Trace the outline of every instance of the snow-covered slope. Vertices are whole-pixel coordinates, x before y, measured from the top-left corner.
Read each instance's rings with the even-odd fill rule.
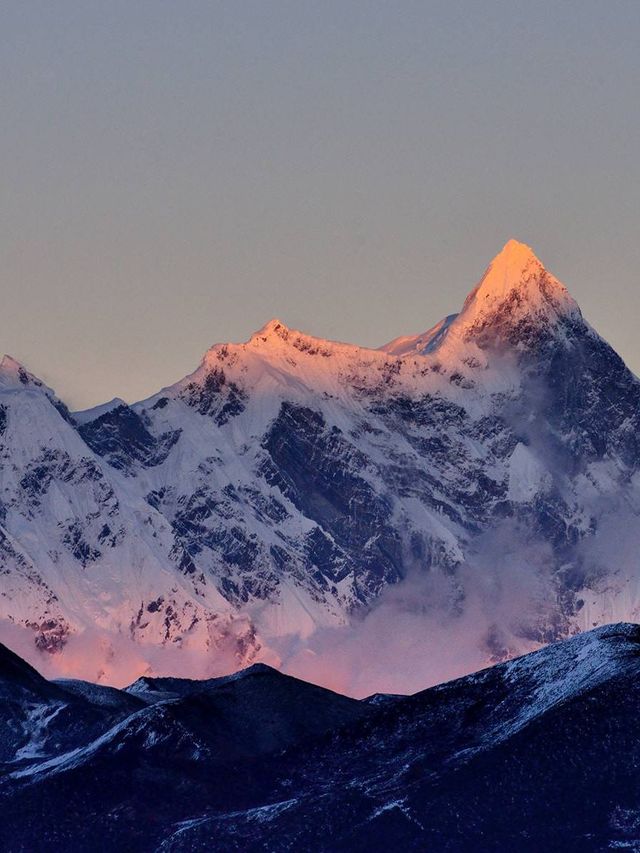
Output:
[[[243,344],[215,344],[192,375],[134,406],[117,400],[73,419],[50,391],[11,359],[0,368],[2,586],[0,634],[40,668],[119,684],[144,674],[216,676],[258,659],[353,694],[407,690],[463,673],[596,624],[637,617],[640,602],[638,445],[640,386],[611,348],[588,326],[574,300],[527,247],[510,240],[459,311],[425,333],[375,350],[313,338],[273,320]]]

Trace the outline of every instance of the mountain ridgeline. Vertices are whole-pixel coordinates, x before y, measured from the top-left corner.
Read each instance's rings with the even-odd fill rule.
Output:
[[[304,682],[259,663],[231,676],[202,681],[142,677],[123,691],[75,680],[47,681],[5,648],[0,646],[0,847],[8,853],[52,850],[221,851],[244,850],[385,851],[390,849],[456,851],[595,851],[636,848],[639,836],[640,785],[637,769],[640,762],[640,627],[630,623],[599,628],[464,678],[408,696],[377,695],[359,701]]]
[[[94,410],[71,414],[51,389],[8,356],[0,366],[0,637],[41,670],[122,685],[143,674],[214,676],[260,660],[358,696],[378,689],[404,692],[457,675],[597,625],[636,618],[640,601],[640,384],[608,344],[585,322],[575,301],[526,246],[511,240],[491,264],[460,310],[423,334],[398,339],[377,350],[317,339],[272,320],[246,343],[214,345],[193,374],[134,406],[117,399]],[[456,657],[438,664],[444,636],[466,637]],[[372,667],[361,666],[371,649],[382,650]]]

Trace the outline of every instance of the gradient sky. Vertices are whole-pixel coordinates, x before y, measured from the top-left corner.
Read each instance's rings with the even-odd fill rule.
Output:
[[[77,408],[117,396],[139,400],[194,369],[206,347],[217,341],[245,339],[272,316],[320,336],[377,346],[398,335],[419,332],[458,308],[490,259],[510,236],[528,243],[577,298],[589,320],[640,373],[640,165],[640,3],[634,0],[368,2],[136,0],[3,0],[0,4],[0,104],[2,305],[0,349],[15,355]]]

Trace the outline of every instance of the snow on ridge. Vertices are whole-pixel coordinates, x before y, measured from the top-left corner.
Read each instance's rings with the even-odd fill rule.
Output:
[[[511,319],[526,313],[550,319],[560,315],[581,316],[577,304],[562,283],[548,272],[530,247],[511,239],[492,261],[476,288],[467,297],[456,323],[471,328],[490,315],[509,300]]]
[[[427,331],[416,335],[399,337],[380,347],[380,350],[390,355],[400,356],[411,355],[427,355],[435,352],[446,335],[451,325],[458,315],[450,314]]]
[[[574,323],[565,336],[546,337],[537,363],[536,326],[525,365],[518,340],[505,358],[488,342],[467,338],[465,312],[436,327],[425,345],[401,355],[311,337],[273,320],[243,344],[215,344],[193,374],[119,413],[119,399],[79,415],[96,426],[90,441],[70,423],[63,424],[44,394],[12,391],[0,407],[0,439],[13,464],[0,470],[6,574],[0,611],[7,630],[21,630],[61,673],[125,684],[142,673],[214,676],[261,659],[342,690],[352,687],[333,680],[336,655],[326,637],[340,630],[359,655],[361,640],[400,622],[411,639],[454,635],[453,607],[462,600],[475,646],[463,655],[451,647],[451,670],[415,674],[408,663],[401,674],[423,684],[474,668],[612,616],[631,616],[640,606],[640,572],[636,571],[634,527],[640,476],[633,471],[637,412],[636,385],[620,373],[613,405],[600,391],[619,364],[601,339],[584,337],[586,326]],[[529,251],[508,243],[468,302],[467,314],[487,286],[496,299],[521,288],[553,313],[564,297]],[[357,692],[401,692],[389,652],[384,681],[357,684]],[[610,569],[622,535],[626,537],[624,566]],[[606,509],[604,495],[630,513],[627,519]],[[537,369],[543,389],[526,384],[530,365]],[[371,607],[371,617],[358,622],[352,616]],[[576,383],[584,383],[584,394],[570,394]],[[516,317],[528,307],[514,299]],[[347,680],[355,668],[342,661]]]
[[[74,420],[78,425],[83,425],[95,420],[113,410],[122,406],[127,406],[126,402],[121,398],[115,396],[112,400],[84,410],[76,411],[71,413]]]

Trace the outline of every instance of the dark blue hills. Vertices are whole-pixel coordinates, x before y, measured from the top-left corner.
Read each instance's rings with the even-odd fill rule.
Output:
[[[357,701],[282,674],[266,665],[252,666],[232,676],[204,681],[144,677],[123,692],[77,681],[49,683],[7,649],[0,648],[2,751],[0,847],[5,851],[74,850],[324,850],[366,850],[509,851],[634,849],[640,840],[640,626],[624,623],[600,628],[489,669],[412,695]]]

